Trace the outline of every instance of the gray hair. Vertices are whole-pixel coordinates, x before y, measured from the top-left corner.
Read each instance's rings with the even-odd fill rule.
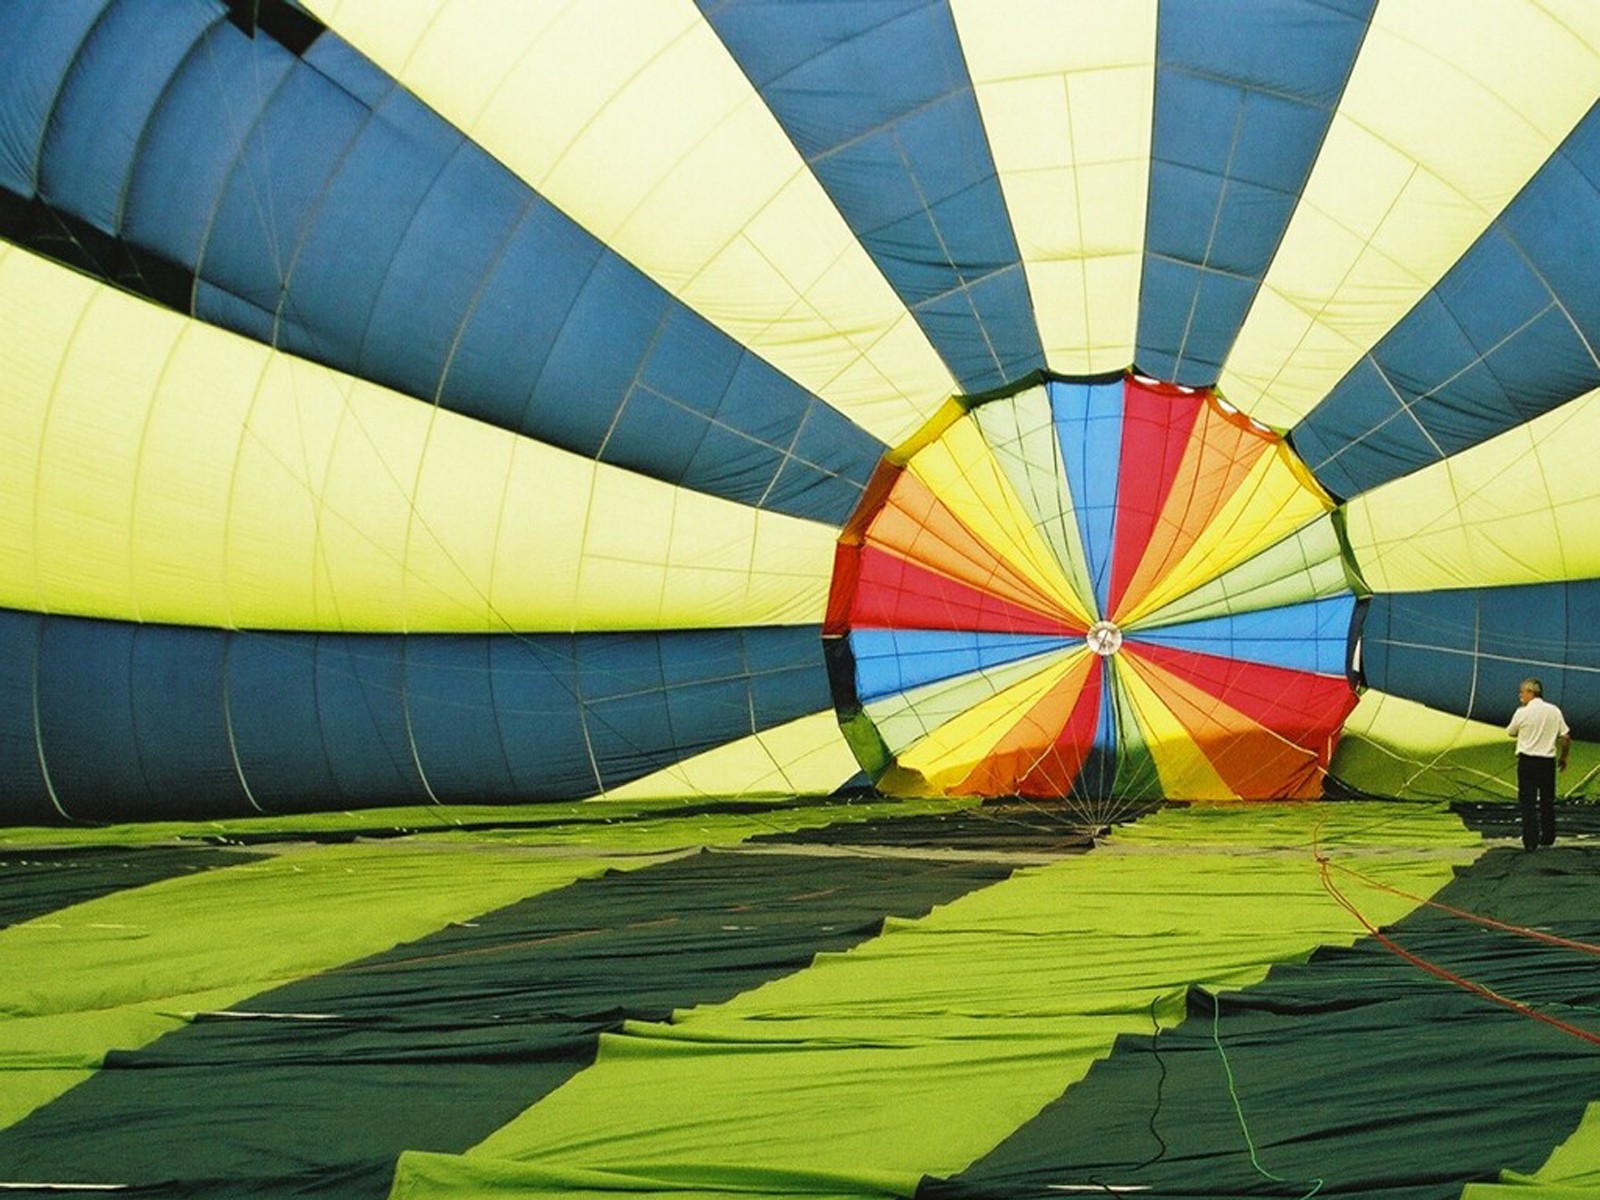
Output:
[[[1537,697],[1542,697],[1542,684],[1540,680],[1530,676],[1522,681],[1521,687],[1530,691]]]

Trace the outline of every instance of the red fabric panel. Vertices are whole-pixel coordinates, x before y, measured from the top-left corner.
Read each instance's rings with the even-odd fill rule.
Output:
[[[1276,439],[1234,419],[1208,399],[1198,410],[1189,441],[1159,517],[1123,591],[1121,601],[1109,606],[1114,620],[1149,592],[1187,553],[1264,453],[1276,443]]]
[[[1343,676],[1328,676],[1129,640],[1123,647],[1209,694],[1248,719],[1272,730],[1275,734],[1314,754],[1322,768],[1326,769],[1343,722],[1356,705],[1358,698]]]
[[[937,573],[870,544],[861,550],[854,600],[849,613],[849,626],[1042,634],[1066,637],[1081,637],[1087,632],[1080,625],[1016,605],[994,594]]]
[[[1285,735],[1250,718],[1198,686],[1143,659],[1137,652],[1127,655],[1125,643],[1124,668],[1133,670],[1157,693],[1163,706],[1179,721],[1232,795],[1244,799],[1299,799],[1315,797],[1320,790],[1323,766],[1318,754]]]
[[[1124,385],[1124,408],[1111,581],[1107,611],[1116,611],[1142,557],[1175,481],[1198,416],[1205,403],[1201,395],[1170,386],[1146,384],[1129,377]]]

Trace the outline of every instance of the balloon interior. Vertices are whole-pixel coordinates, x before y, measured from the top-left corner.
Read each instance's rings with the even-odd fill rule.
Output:
[[[0,1197],[658,1200],[1022,1200],[1084,1196],[1545,1200],[1600,1196],[1600,788],[1600,2],[1551,0],[0,0]],[[1572,731],[1547,845],[1507,727],[1532,676]]]

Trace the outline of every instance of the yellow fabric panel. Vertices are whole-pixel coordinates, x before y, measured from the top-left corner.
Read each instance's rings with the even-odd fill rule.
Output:
[[[1084,648],[1061,657],[1051,665],[1001,691],[988,700],[970,708],[898,756],[898,767],[920,773],[934,789],[958,785],[1044,696],[1080,664],[1090,652]]]
[[[1347,505],[1349,542],[1363,575],[1375,592],[1397,592],[1467,586],[1482,587],[1600,576],[1600,493],[1595,486],[1595,446],[1600,443],[1600,391],[1595,391],[1466,451],[1356,497]]]
[[[1441,278],[1519,191],[1590,107],[1600,87],[1600,7],[1582,0],[1453,0],[1449,3],[1379,3],[1339,107],[1296,211],[1220,378],[1222,392],[1259,420],[1284,428],[1297,422]]]
[[[918,451],[907,465],[971,531],[991,547],[1019,573],[1061,606],[1062,610],[1087,623],[1092,623],[1089,606],[1075,594],[1063,571],[1004,472],[991,453],[975,421],[965,420],[953,424],[938,440]]]
[[[692,0],[655,0],[647,4],[571,4],[564,0],[492,0],[464,5],[435,0],[313,0],[312,10],[591,233],[738,341],[891,445],[911,433],[955,387],[949,372]]]
[[[1262,456],[1178,563],[1152,586],[1139,602],[1120,617],[1123,624],[1133,623],[1205,584],[1330,511],[1333,505],[1284,443],[1276,443]]]
[[[952,9],[1024,265],[1049,368],[1067,375],[1120,370],[1133,361],[1148,184],[1154,85],[1156,3],[1150,0],[1106,4],[1098,0],[1018,0],[999,6],[990,0],[955,0]]]
[[[468,631],[697,627],[817,621],[824,612],[836,535],[829,527],[720,500],[601,464],[435,408],[134,299],[13,247],[0,247],[0,323],[10,330],[0,406],[0,605],[38,611],[211,626],[345,630]]]
[[[829,709],[707,751],[603,794],[594,800],[615,801],[663,798],[830,794],[859,773],[860,767],[843,736],[835,711]]]
[[[1135,716],[1159,775],[1163,794],[1170,797],[1190,799],[1238,799],[1237,795],[1222,779],[1190,732],[1160,697],[1159,691],[1169,689],[1203,710],[1216,707],[1216,701],[1205,697],[1196,689],[1166,672],[1160,672],[1156,681],[1146,676],[1157,674],[1134,654],[1119,655],[1118,677],[1135,711]]]

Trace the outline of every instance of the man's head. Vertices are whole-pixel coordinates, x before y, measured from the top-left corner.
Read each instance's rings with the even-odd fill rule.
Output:
[[[1542,683],[1536,678],[1530,677],[1523,680],[1519,688],[1520,699],[1524,702],[1532,698],[1542,697]]]

